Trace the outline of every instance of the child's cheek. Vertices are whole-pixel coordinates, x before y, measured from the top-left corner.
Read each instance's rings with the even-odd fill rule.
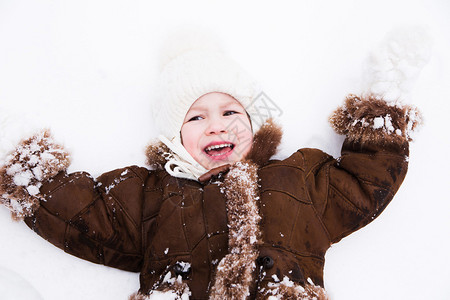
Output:
[[[198,141],[194,131],[191,124],[185,124],[182,129],[181,134],[182,139],[182,143],[185,148],[189,153],[189,154],[193,155],[196,147],[198,145]]]

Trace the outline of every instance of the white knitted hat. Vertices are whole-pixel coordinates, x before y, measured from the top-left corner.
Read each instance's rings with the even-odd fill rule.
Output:
[[[184,118],[192,104],[203,95],[213,92],[219,92],[228,94],[240,102],[250,116],[252,123],[253,133],[257,132],[261,125],[261,117],[254,104],[254,100],[259,95],[260,90],[256,82],[234,61],[223,53],[218,45],[198,36],[176,39],[172,39],[170,47],[165,47],[164,55],[168,57],[162,64],[158,82],[154,110],[154,120],[162,135],[172,142],[181,143],[180,132]]]

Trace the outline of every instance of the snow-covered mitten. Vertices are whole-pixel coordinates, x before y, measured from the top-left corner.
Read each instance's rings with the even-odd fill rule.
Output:
[[[59,172],[66,169],[70,163],[70,158],[68,153],[63,148],[55,142],[48,130],[41,130],[36,133],[35,127],[31,125],[31,122],[21,121],[17,116],[7,115],[3,109],[0,114],[0,156],[2,161],[0,165],[0,202],[10,209],[14,219],[19,220],[32,215],[39,205],[39,200],[44,200],[39,190],[44,181],[54,176]],[[29,132],[35,132],[30,138],[20,141],[24,136],[30,136]]]
[[[414,130],[419,127],[422,121],[421,115],[418,109],[410,105],[402,104],[409,98],[413,85],[422,69],[429,60],[431,51],[431,39],[423,28],[404,28],[394,30],[388,34],[382,42],[371,52],[366,64],[364,79],[364,92],[361,96],[349,95],[346,100],[344,105],[337,109],[331,117],[330,122],[337,133],[347,135],[348,140],[357,141],[362,143],[373,142],[378,144],[393,143],[401,144],[405,141],[411,141]]]

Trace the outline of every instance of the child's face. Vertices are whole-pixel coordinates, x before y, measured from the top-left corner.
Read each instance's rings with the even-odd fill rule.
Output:
[[[204,95],[195,101],[185,116],[181,130],[181,134],[182,142],[185,148],[196,161],[208,170],[229,163],[233,163],[240,160],[245,157],[250,150],[253,141],[253,137],[251,125],[248,115],[242,105],[236,100],[228,94],[213,92]]]

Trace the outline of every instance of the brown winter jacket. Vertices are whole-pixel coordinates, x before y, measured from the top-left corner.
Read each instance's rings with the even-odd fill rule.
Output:
[[[24,214],[27,225],[44,238],[69,253],[93,262],[133,272],[140,272],[141,288],[133,299],[144,299],[154,291],[173,291],[179,295],[190,293],[192,299],[230,299],[248,295],[252,298],[266,298],[271,295],[281,295],[283,299],[311,299],[315,296],[325,298],[323,287],[324,256],[329,246],[369,223],[381,213],[399,188],[407,172],[408,158],[408,122],[410,129],[416,125],[412,117],[410,108],[390,107],[381,100],[350,96],[344,106],[336,111],[330,120],[337,131],[347,135],[340,158],[336,159],[317,149],[302,149],[283,160],[269,160],[281,138],[281,133],[274,124],[267,124],[256,134],[254,146],[246,161],[231,166],[230,171],[216,174],[205,183],[172,177],[163,168],[151,171],[145,168],[133,166],[106,173],[95,179],[83,172],[69,174],[62,172],[43,181],[38,198],[44,199],[30,214]],[[163,163],[154,157],[165,149],[152,147],[149,153],[154,164]],[[375,128],[373,118],[380,117],[389,118],[384,127]],[[1,183],[4,191],[8,188],[5,172]],[[231,259],[232,263],[226,263],[225,255]]]

